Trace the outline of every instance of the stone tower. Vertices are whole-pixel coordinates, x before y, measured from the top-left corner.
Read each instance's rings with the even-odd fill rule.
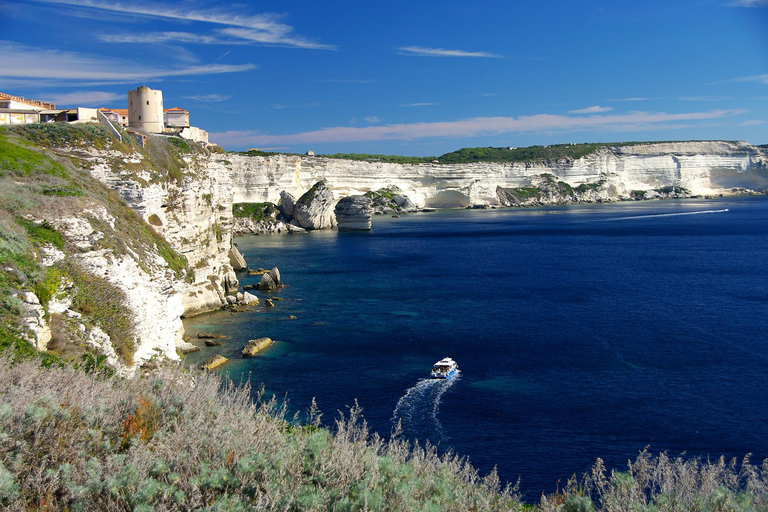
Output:
[[[164,130],[164,119],[163,110],[162,91],[158,90],[153,90],[145,86],[141,86],[134,90],[128,91],[128,99],[129,127],[151,133],[162,133]]]

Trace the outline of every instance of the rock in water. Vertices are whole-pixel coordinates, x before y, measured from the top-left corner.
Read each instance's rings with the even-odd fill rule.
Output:
[[[282,287],[283,283],[282,284],[280,273],[278,267],[274,267],[269,271],[269,275],[272,279],[276,285],[278,287]]]
[[[233,245],[230,250],[229,254],[229,258],[230,264],[235,271],[248,269],[246,262],[236,246]]]
[[[243,348],[242,353],[243,357],[250,357],[254,356],[261,351],[273,343],[272,339],[266,337],[253,340],[249,340],[247,345]]]
[[[267,273],[262,275],[262,277],[257,287],[260,290],[277,290],[277,285],[272,278],[269,273]]]
[[[212,357],[205,362],[202,366],[202,368],[210,371],[228,362],[227,358],[221,355],[217,354]]]
[[[280,199],[278,205],[278,207],[285,219],[287,219],[286,222],[293,218],[296,200],[293,195],[288,192],[284,190],[280,192]]]
[[[334,204],[333,192],[328,187],[324,179],[314,185],[311,189],[301,196],[294,206],[293,217],[301,227],[307,230],[326,229],[333,228],[336,224],[336,219],[333,212]]]
[[[250,293],[246,292],[243,294],[243,298],[242,303],[245,305],[258,304],[259,302],[259,298],[254,295]]]
[[[371,230],[371,218],[373,211],[372,201],[367,197],[360,195],[353,195],[341,199],[336,205],[335,210],[335,214],[339,230]]]
[[[202,332],[198,334],[198,339],[223,339],[227,337],[226,335],[215,334],[213,333]]]

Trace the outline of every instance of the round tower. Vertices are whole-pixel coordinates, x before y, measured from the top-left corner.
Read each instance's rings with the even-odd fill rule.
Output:
[[[162,91],[158,90],[153,90],[145,86],[141,86],[134,90],[128,91],[129,127],[151,133],[162,133],[164,130],[164,119],[163,110]]]

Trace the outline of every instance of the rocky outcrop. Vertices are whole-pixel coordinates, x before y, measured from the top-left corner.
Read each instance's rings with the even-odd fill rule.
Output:
[[[692,195],[732,194],[744,190],[760,191],[768,189],[768,155],[764,149],[741,142],[705,141],[699,142],[655,143],[620,146],[607,146],[582,158],[540,162],[498,163],[484,162],[464,164],[401,164],[378,162],[366,162],[291,155],[226,157],[231,161],[231,183],[235,201],[279,201],[281,190],[300,196],[315,183],[323,179],[335,199],[395,188],[417,208],[462,207],[477,205],[504,206],[504,201],[497,193],[498,189],[532,188],[543,175],[549,175],[577,190],[579,201],[632,200],[633,191],[656,191],[670,186],[685,189]],[[582,184],[588,190],[578,191]]]
[[[230,248],[229,259],[230,264],[235,271],[246,270],[247,268],[247,264],[244,258],[235,245]]]
[[[274,341],[267,337],[266,337],[253,340],[249,340],[246,346],[242,349],[242,353],[243,357],[252,357],[256,355],[272,344]]]
[[[284,190],[280,192],[280,199],[278,205],[279,210],[286,219],[290,219],[293,218],[295,204],[296,202],[295,196]]]
[[[279,269],[275,267],[268,272],[263,274],[260,281],[257,286],[258,290],[272,291],[277,290],[285,286],[281,280]]]
[[[208,359],[200,368],[210,371],[212,371],[230,361],[225,357],[219,354],[217,354]]]
[[[366,196],[354,195],[340,199],[336,205],[334,211],[339,230],[371,230],[371,218],[373,211],[372,200]]]
[[[322,180],[313,185],[310,189],[299,198],[294,207],[293,214],[293,218],[303,229],[310,230],[325,229],[335,227],[336,221],[334,214],[334,210],[335,202],[333,193],[326,181]]]

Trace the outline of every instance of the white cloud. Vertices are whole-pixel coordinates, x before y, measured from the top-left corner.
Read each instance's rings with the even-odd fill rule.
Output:
[[[400,106],[405,107],[414,107],[431,106],[435,106],[439,105],[438,103],[426,102],[416,102],[418,103],[413,103],[400,105]]]
[[[727,81],[729,82],[758,82],[768,84],[768,74],[764,74],[762,75],[751,76],[743,77],[738,77]]]
[[[610,107],[602,107],[598,105],[593,106],[581,109],[569,111],[569,113],[574,114],[582,114],[601,113],[608,112],[614,109]]]
[[[641,97],[631,97],[627,98],[623,98],[610,100],[610,101],[619,102],[638,102],[656,100],[661,99],[663,98]]]
[[[63,94],[42,94],[41,96],[60,107],[65,106],[98,107],[104,106],[108,103],[121,100],[126,102],[126,94],[119,94],[110,92],[96,91],[77,91]]]
[[[369,123],[380,123],[381,121],[381,119],[377,116],[367,116],[369,117],[365,117],[364,120]]]
[[[145,43],[149,44],[166,43],[170,42],[175,43],[225,44],[231,44],[231,41],[223,41],[213,36],[183,32],[168,31],[164,32],[154,32],[142,34],[115,34],[111,33],[101,34],[97,36],[101,41],[112,43]]]
[[[144,66],[131,62],[121,61],[111,58],[54,50],[47,50],[9,42],[0,41],[0,67],[4,78],[54,80],[89,81],[108,81],[131,82],[169,77],[205,75],[248,71],[256,68],[254,64],[234,65],[215,64],[181,67],[168,67]]]
[[[406,47],[399,47],[398,50],[401,55],[416,56],[439,57],[460,57],[483,58],[503,58],[503,56],[485,52],[472,52],[460,50],[452,50],[436,48],[428,48],[416,46],[408,46]]]
[[[394,140],[412,140],[437,137],[459,138],[516,133],[547,133],[558,132],[569,133],[596,130],[625,131],[636,131],[683,128],[698,121],[706,121],[734,116],[746,112],[742,110],[712,110],[714,111],[679,114],[633,112],[628,114],[591,117],[543,114],[519,117],[482,117],[442,122],[426,122],[363,127],[333,127],[293,134],[273,135],[250,131],[229,131],[210,134],[211,140],[228,147],[279,145],[302,143],[331,143]]]
[[[768,7],[768,0],[733,0],[729,5],[733,6],[744,7]]]
[[[205,102],[223,102],[233,97],[230,95],[207,94],[205,95],[185,96],[186,99],[191,99],[196,101]]]
[[[730,101],[731,98],[724,96],[693,96],[689,97],[680,97],[679,99],[683,101],[699,101],[703,102],[720,101]]]
[[[94,0],[35,0],[41,3],[90,9],[100,13],[105,11],[140,17],[176,21],[181,23],[196,22],[223,26],[227,28],[216,29],[217,36],[192,34],[188,32],[161,32],[138,35],[102,35],[102,40],[110,42],[186,42],[206,44],[231,44],[233,38],[242,42],[251,42],[314,49],[336,49],[335,46],[321,44],[300,36],[292,35],[293,27],[280,21],[283,16],[276,14],[245,14],[242,6],[219,6],[203,8],[196,8],[185,5],[173,6],[150,4],[139,2],[105,2]],[[183,40],[171,40],[174,34]],[[221,35],[226,36],[226,40],[222,40]]]
[[[748,120],[736,125],[739,126],[755,126],[764,124],[767,122],[764,120]]]

